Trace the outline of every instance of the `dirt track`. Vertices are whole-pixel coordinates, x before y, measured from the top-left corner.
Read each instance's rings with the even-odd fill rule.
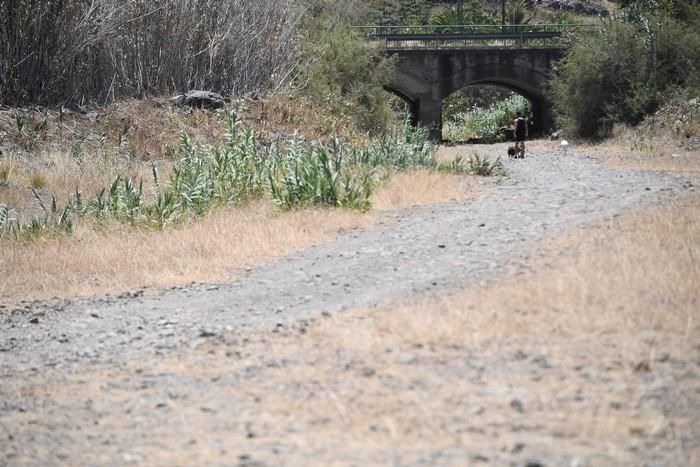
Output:
[[[139,464],[190,465],[194,463],[262,465],[319,463],[459,465],[523,462],[525,446],[491,443],[514,415],[525,433],[540,423],[527,415],[520,398],[508,397],[504,410],[473,435],[474,445],[434,447],[412,440],[410,446],[373,447],[336,433],[327,438],[305,437],[305,426],[294,426],[294,410],[289,409],[289,425],[283,428],[266,419],[266,406],[238,389],[267,386],[261,371],[270,365],[281,372],[304,360],[304,353],[265,360],[266,349],[292,329],[304,331],[305,322],[345,310],[369,308],[385,304],[430,302],[464,285],[497,280],[528,267],[531,243],[675,199],[694,195],[694,186],[682,177],[661,173],[606,170],[587,157],[538,152],[523,161],[507,161],[508,178],[486,179],[487,189],[475,198],[447,204],[386,213],[381,223],[371,230],[352,232],[262,267],[245,271],[235,283],[202,285],[126,297],[32,303],[22,309],[5,310],[0,322],[0,464]],[[497,367],[504,386],[531,372],[558,365],[526,356],[524,366],[511,369],[502,357],[487,361],[473,354],[471,363],[465,363],[460,349],[444,361],[432,362],[433,373],[419,385],[464,384],[465,394],[481,386],[483,367]],[[567,451],[567,433],[546,452],[538,450],[538,462],[550,465],[584,465]],[[343,386],[326,393],[354,392],[375,370],[344,363],[353,369]],[[489,399],[471,402],[464,419],[479,417]],[[648,465],[672,465],[656,449]],[[604,465],[605,458],[588,457],[589,465]],[[610,387],[610,393],[624,399],[626,392]],[[295,387],[266,388],[295,394]],[[616,459],[633,462],[639,453]],[[422,401],[429,414],[432,401]],[[421,360],[422,350],[409,357]],[[239,363],[223,361],[234,355]],[[564,433],[568,424],[558,421]]]

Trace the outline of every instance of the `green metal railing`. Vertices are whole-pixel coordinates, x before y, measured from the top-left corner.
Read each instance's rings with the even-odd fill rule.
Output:
[[[526,25],[429,25],[409,26],[401,25],[379,26],[358,26],[353,28],[366,36],[370,41],[383,42],[387,49],[457,48],[478,47],[554,47],[559,44],[562,36],[567,33],[596,29],[595,25],[539,24],[530,24]]]

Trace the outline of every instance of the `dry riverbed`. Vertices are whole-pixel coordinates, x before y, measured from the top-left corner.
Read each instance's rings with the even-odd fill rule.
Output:
[[[537,143],[526,160],[505,161],[509,176],[484,180],[484,187],[466,199],[382,212],[371,228],[355,230],[244,272],[236,281],[181,287],[152,294],[38,302],[0,316],[0,461],[10,465],[575,465],[697,465],[700,461],[700,330],[698,322],[700,279],[700,198],[696,194],[697,162],[682,171],[652,171],[611,164],[589,147],[564,157],[550,143]],[[505,145],[449,149],[453,152],[502,153]]]

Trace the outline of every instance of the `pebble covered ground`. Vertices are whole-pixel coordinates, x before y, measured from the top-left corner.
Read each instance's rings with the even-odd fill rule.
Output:
[[[227,391],[217,382],[177,372],[178,376],[133,374],[135,362],[201,357],[203,344],[215,355],[222,347],[233,353],[237,343],[247,335],[275,339],[276,332],[328,314],[389,304],[425,302],[464,285],[497,280],[528,265],[532,253],[529,244],[608,219],[696,194],[694,184],[683,176],[659,172],[606,169],[590,157],[540,150],[523,160],[505,160],[507,176],[484,178],[485,190],[470,199],[383,213],[378,224],[367,231],[352,231],[269,264],[245,270],[234,283],[204,284],[155,292],[136,291],[123,296],[70,300],[61,298],[0,309],[0,465],[98,464],[103,465],[141,464],[188,465],[205,461],[214,465],[302,465],[314,458],[318,463],[420,465],[470,465],[482,462],[504,465],[530,462],[520,456],[523,446],[510,446],[500,455],[476,451],[466,464],[461,450],[448,447],[438,451],[417,445],[406,448],[403,455],[380,449],[359,451],[341,442],[330,447],[318,440],[292,448],[276,447],[260,458],[207,441],[205,450],[221,457],[202,457],[202,443],[183,433],[177,446],[151,439],[152,445],[140,443],[171,424],[187,424],[185,414],[152,409],[180,397],[199,397],[211,413],[212,430],[220,432],[226,420],[236,419],[246,402],[226,399]],[[100,403],[89,400],[62,404],[61,399],[75,384],[95,385]],[[565,455],[561,445],[531,465],[583,465]],[[101,429],[114,413],[141,413],[140,420]],[[477,379],[482,364],[456,371],[466,378]],[[512,398],[509,410],[522,414],[522,401]],[[648,465],[669,465],[667,459],[650,457]],[[483,427],[481,435],[498,429],[498,423]],[[542,365],[541,360],[522,358],[535,368]],[[261,443],[244,435],[236,443]],[[521,422],[523,431],[536,420]],[[249,369],[249,378],[255,380],[255,369]],[[480,415],[478,404],[470,418]],[[233,344],[224,338],[235,334]],[[162,457],[165,452],[182,457]],[[142,446],[132,454],[128,448]]]

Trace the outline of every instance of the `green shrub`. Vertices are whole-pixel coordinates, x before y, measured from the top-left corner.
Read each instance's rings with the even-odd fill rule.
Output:
[[[534,15],[533,11],[524,0],[513,0],[508,3],[505,20],[506,24],[522,25],[529,24]]]
[[[295,80],[296,91],[307,95],[333,114],[347,116],[358,129],[375,134],[380,134],[389,127],[394,115],[390,103],[389,95],[383,88],[393,70],[393,60],[385,56],[380,49],[373,48],[360,33],[347,27],[346,23],[349,19],[343,16],[334,2],[327,4],[316,1],[317,11],[306,20],[304,27],[307,35],[304,48],[304,66]]]
[[[511,125],[519,112],[528,113],[530,109],[530,102],[519,94],[511,93],[508,98],[494,102],[486,108],[475,106],[463,112],[453,113],[450,118],[445,124],[443,130],[444,138],[450,141],[464,141],[475,139],[487,143],[497,142],[503,140],[504,136],[501,131],[502,127]]]
[[[555,111],[558,124],[572,135],[590,138],[599,138],[608,135],[615,123],[637,124],[647,115],[653,113],[678,87],[695,86],[700,82],[700,35],[697,31],[697,25],[685,23],[676,19],[664,9],[641,7],[643,2],[633,2],[621,15],[605,22],[603,28],[597,32],[575,36],[572,40],[572,45],[559,65],[557,74],[552,81]]]
[[[434,159],[434,149],[428,138],[428,131],[424,128],[412,126],[409,119],[405,118],[401,126],[388,131],[373,139],[365,153],[361,155],[359,162],[375,167],[380,166],[398,169],[408,169],[421,167],[426,168],[434,167],[436,163]]]
[[[342,152],[330,150],[324,146],[306,145],[301,151],[295,150],[295,158],[280,157],[269,174],[271,195],[276,202],[285,209],[297,207],[322,205],[355,209],[363,211],[369,208],[369,198],[373,189],[370,171],[350,167],[344,159]]]
[[[455,29],[449,27],[456,25],[468,25],[491,24],[492,21],[488,11],[486,11],[478,0],[471,0],[467,2],[460,2],[455,6],[448,7],[433,17],[431,21],[432,25],[444,26],[441,31],[446,33],[453,32],[459,32]]]
[[[447,162],[439,162],[436,169],[440,172],[443,172],[455,174],[469,174],[470,172],[469,168],[465,162],[463,156],[455,156],[451,161]]]
[[[505,174],[505,169],[499,156],[495,161],[493,161],[486,157],[482,157],[477,154],[475,154],[468,159],[468,173],[480,176],[488,176],[501,175]]]

